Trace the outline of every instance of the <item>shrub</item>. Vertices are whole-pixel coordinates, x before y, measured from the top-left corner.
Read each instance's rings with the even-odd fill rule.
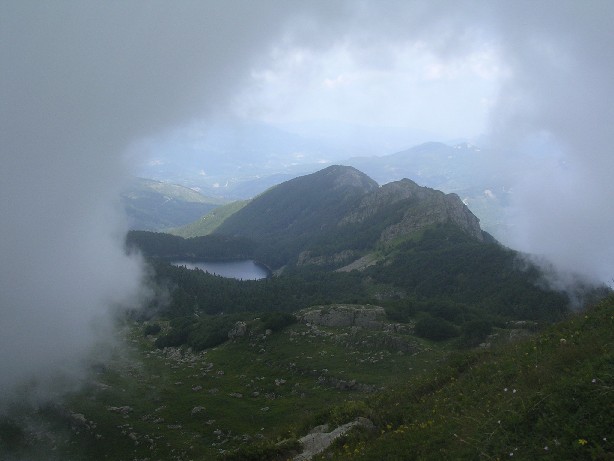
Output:
[[[279,331],[288,326],[297,322],[297,318],[293,314],[282,312],[271,312],[265,314],[261,316],[261,320],[265,329],[269,329],[274,332]]]
[[[263,441],[252,444],[242,446],[235,450],[224,453],[221,458],[224,461],[258,461],[284,459],[292,459],[303,448],[297,439],[288,439],[278,443],[270,441]]]
[[[436,341],[441,341],[458,336],[458,329],[452,324],[446,320],[441,318],[433,317],[429,315],[425,315],[416,323],[415,330],[416,335],[428,339]]]
[[[145,326],[143,332],[145,337],[146,336],[153,335],[157,335],[161,330],[161,326],[157,323],[153,323],[155,324],[150,324]]]
[[[462,333],[461,342],[466,345],[471,346],[475,346],[483,342],[492,332],[492,325],[490,321],[482,319],[477,319],[465,323],[462,327]]]
[[[400,323],[406,323],[410,322],[412,318],[416,315],[416,308],[409,300],[404,302],[395,302],[385,306],[385,310],[387,318],[392,321]]]

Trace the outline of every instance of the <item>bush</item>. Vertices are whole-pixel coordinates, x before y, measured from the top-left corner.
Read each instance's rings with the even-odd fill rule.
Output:
[[[299,441],[295,439],[288,439],[278,443],[270,441],[263,441],[242,446],[235,450],[224,453],[221,458],[224,461],[256,461],[286,459],[291,459],[301,451],[302,447]]]
[[[386,315],[388,319],[394,322],[403,323],[409,323],[416,314],[416,308],[409,300],[404,302],[396,302],[388,304],[385,308]]]
[[[416,323],[415,330],[416,335],[426,339],[437,341],[441,341],[458,336],[458,329],[451,323],[444,319],[430,316],[429,314],[423,317]]]
[[[191,318],[187,317],[179,317],[172,320],[170,324],[171,329],[168,333],[157,338],[154,344],[157,348],[172,347],[179,347],[187,342],[191,327],[193,322]]]
[[[261,320],[265,329],[269,329],[274,332],[279,331],[288,326],[297,322],[297,318],[293,314],[282,312],[271,312],[265,314],[261,316]]]
[[[461,340],[463,344],[470,346],[475,346],[483,342],[492,332],[492,325],[490,321],[482,319],[478,319],[465,323],[462,327],[462,335]]]
[[[196,351],[207,349],[221,344],[228,340],[228,332],[232,327],[234,319],[228,317],[217,317],[213,318],[206,318],[201,320],[192,327],[186,343]]]
[[[154,324],[150,324],[145,326],[143,332],[145,337],[146,336],[152,335],[156,335],[161,332],[161,327],[159,324],[155,323]]]

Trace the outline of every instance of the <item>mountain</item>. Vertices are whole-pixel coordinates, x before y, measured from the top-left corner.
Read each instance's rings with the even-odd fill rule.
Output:
[[[504,223],[504,209],[509,203],[512,182],[506,175],[506,169],[494,163],[500,157],[492,151],[467,143],[449,145],[438,142],[428,142],[389,155],[349,158],[346,163],[360,169],[380,183],[386,183],[408,177],[423,185],[447,192],[458,194],[462,199],[481,220],[482,228],[497,236],[505,236],[507,229]]]
[[[129,221],[129,229],[148,230],[160,230],[184,225],[190,223],[219,206],[227,202],[221,199],[206,197],[194,190],[178,185],[140,178],[134,178],[121,195],[121,201]]]
[[[435,225],[451,224],[478,242],[485,240],[478,221],[456,194],[447,194],[419,185],[408,179],[393,182],[380,187],[375,181],[353,167],[335,165],[312,174],[296,178],[269,189],[227,219],[216,229],[214,233],[252,239],[260,244],[258,257],[275,269],[290,264],[306,265],[313,264],[339,268],[375,251],[379,247],[412,237]]]
[[[361,126],[327,120],[295,123],[271,124],[233,117],[223,119],[196,122],[187,127],[168,133],[147,145],[147,151],[151,156],[136,168],[135,175],[183,185],[187,187],[197,187],[206,195],[219,196],[234,200],[251,198],[272,186],[301,175],[313,172],[352,156],[365,156],[395,151],[433,137],[429,134],[417,132],[404,128]]]

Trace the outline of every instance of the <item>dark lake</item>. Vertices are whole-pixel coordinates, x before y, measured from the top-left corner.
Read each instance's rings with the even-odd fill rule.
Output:
[[[256,280],[266,278],[271,275],[269,270],[265,267],[252,260],[242,260],[240,261],[175,261],[170,264],[177,266],[184,266],[189,269],[193,269],[198,268],[206,272],[229,278],[248,280]]]

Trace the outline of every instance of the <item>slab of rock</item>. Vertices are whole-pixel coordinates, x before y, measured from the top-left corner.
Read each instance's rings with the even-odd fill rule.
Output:
[[[307,461],[312,459],[316,455],[323,452],[332,444],[334,440],[344,435],[355,427],[364,427],[368,429],[374,429],[372,421],[362,417],[358,417],[353,421],[338,427],[328,433],[328,425],[319,426],[315,428],[308,434],[298,440],[303,445],[303,451],[293,459],[296,461]]]
[[[378,306],[366,305],[350,305],[337,304],[328,306],[317,306],[301,311],[297,314],[298,318],[305,323],[329,327],[350,327],[355,326],[370,329],[374,329],[379,330],[383,328],[386,316],[384,308]]]

